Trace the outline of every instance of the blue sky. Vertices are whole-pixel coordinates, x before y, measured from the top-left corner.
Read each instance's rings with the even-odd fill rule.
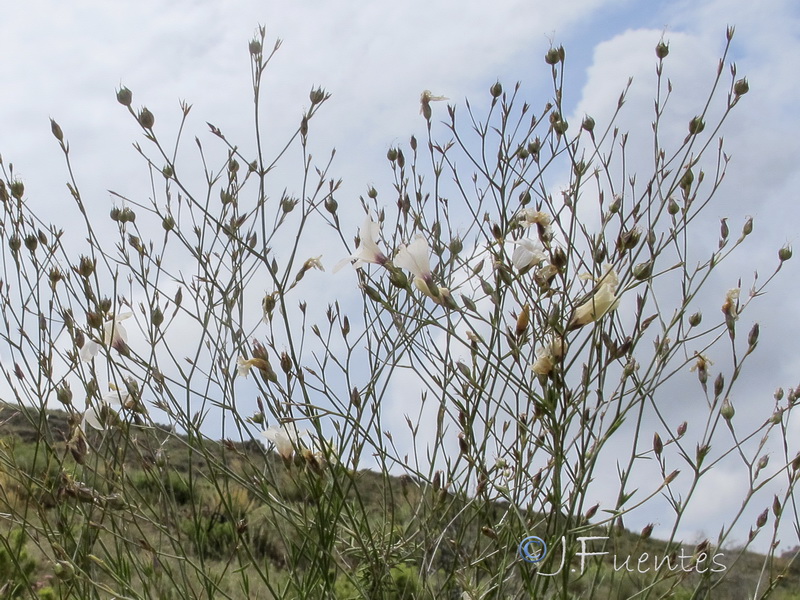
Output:
[[[345,180],[340,197],[356,199],[370,185],[390,185],[385,150],[425,131],[418,104],[420,92],[427,88],[460,104],[466,98],[485,103],[489,86],[499,79],[508,87],[520,79],[525,96],[536,107],[547,101],[549,70],[542,59],[551,42],[567,48],[567,83],[574,122],[589,112],[600,121],[610,110],[629,75],[635,78],[624,122],[650,131],[655,62],[653,48],[661,36],[672,44],[668,65],[675,84],[675,128],[685,128],[723,47],[726,26],[737,26],[732,56],[752,88],[725,131],[733,159],[729,180],[718,204],[709,209],[709,223],[727,215],[736,223],[753,214],[756,225],[752,243],[729,270],[722,269],[716,286],[723,295],[738,276],[773,267],[778,246],[797,241],[799,175],[794,161],[800,153],[800,83],[795,62],[800,53],[800,9],[791,0],[704,0],[690,1],[579,0],[543,3],[510,0],[445,2],[411,0],[401,3],[250,0],[107,3],[89,1],[62,3],[35,0],[6,7],[0,29],[3,92],[0,96],[0,154],[25,181],[29,204],[52,213],[59,203],[69,203],[63,160],[50,132],[49,117],[57,119],[70,142],[76,174],[91,210],[104,218],[113,203],[108,188],[130,195],[147,194],[147,174],[130,143],[142,140],[140,131],[113,96],[121,83],[134,91],[134,106],[147,105],[156,115],[156,131],[166,136],[178,125],[178,99],[194,104],[189,133],[207,137],[205,121],[215,123],[230,139],[247,140],[252,121],[247,44],[259,24],[266,24],[269,40],[285,40],[266,77],[269,133],[278,141],[297,125],[312,86],[321,85],[334,95],[314,123],[314,143],[321,155],[338,148],[333,170]],[[796,267],[789,262],[780,278],[747,318],[762,322],[762,341],[743,390],[767,403],[774,387],[796,385],[800,364]],[[355,279],[345,274],[317,285],[344,293]],[[686,536],[698,534],[710,515],[690,514]],[[718,489],[736,489],[735,476],[721,469],[715,480]],[[334,265],[342,251],[323,251],[325,265]],[[362,217],[355,216],[353,234]]]

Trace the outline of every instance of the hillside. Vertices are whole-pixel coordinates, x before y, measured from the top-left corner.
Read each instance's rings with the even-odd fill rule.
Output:
[[[148,598],[210,597],[253,598],[292,597],[293,578],[319,577],[340,598],[364,597],[374,564],[385,564],[398,598],[427,597],[423,583],[433,581],[441,589],[456,589],[456,582],[444,581],[442,566],[459,560],[460,547],[492,544],[501,538],[487,523],[498,523],[507,507],[497,503],[468,512],[469,500],[424,487],[411,477],[386,477],[370,471],[353,472],[306,455],[287,462],[257,443],[216,442],[128,424],[120,425],[131,435],[123,436],[117,431],[87,432],[89,449],[80,447],[68,414],[60,411],[38,412],[5,405],[0,408],[0,506],[4,544],[0,549],[0,597],[80,598],[95,597],[88,580],[102,581],[99,598],[120,594]],[[765,557],[735,549],[686,546],[687,556],[682,559],[673,545],[622,529],[605,530],[584,524],[581,535],[609,537],[604,546],[590,546],[591,550],[608,552],[608,560],[591,559],[585,575],[609,579],[609,597],[623,597],[647,588],[650,574],[662,562],[675,567],[670,586],[658,585],[650,597],[678,598],[704,597],[732,599],[751,597],[757,581],[785,571],[768,596],[780,600],[800,599],[800,568],[787,557],[767,566],[771,572],[762,573]],[[318,548],[302,540],[307,535],[327,536],[331,569],[326,573],[296,573],[287,569],[304,552],[318,552]],[[369,556],[386,537],[396,540],[397,556]],[[514,559],[512,577],[532,576],[536,566]],[[723,563],[729,572],[721,584],[714,583],[714,566]],[[572,587],[576,598],[581,596],[582,578]],[[309,555],[307,563],[312,571],[318,557]],[[298,530],[298,517],[308,529]],[[503,550],[515,555],[516,546]],[[707,552],[705,563],[697,556]],[[435,536],[444,527],[445,536]]]

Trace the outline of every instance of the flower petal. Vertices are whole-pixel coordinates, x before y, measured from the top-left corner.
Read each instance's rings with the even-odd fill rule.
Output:
[[[430,277],[431,271],[429,258],[430,250],[428,243],[423,236],[419,235],[408,245],[401,245],[398,251],[394,261],[396,265],[409,271],[417,277],[424,279]]]

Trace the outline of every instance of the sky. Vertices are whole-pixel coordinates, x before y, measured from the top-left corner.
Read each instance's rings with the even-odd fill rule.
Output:
[[[131,143],[141,140],[141,131],[114,98],[121,84],[133,90],[135,106],[146,105],[154,114],[160,135],[176,130],[181,98],[192,104],[191,134],[206,135],[206,120],[223,130],[228,138],[246,140],[252,127],[248,43],[261,23],[267,28],[267,41],[284,40],[265,77],[269,140],[283,140],[298,124],[312,87],[321,86],[333,95],[314,122],[314,146],[324,153],[337,149],[333,170],[344,180],[339,204],[352,203],[371,185],[389,185],[386,150],[424,132],[418,97],[425,88],[449,98],[451,103],[486,102],[491,84],[523,82],[523,93],[536,107],[547,100],[549,70],[542,58],[551,44],[566,46],[569,120],[576,124],[588,113],[600,123],[609,117],[629,76],[634,79],[621,123],[637,139],[647,139],[652,118],[655,44],[662,38],[670,43],[669,71],[674,87],[673,118],[684,125],[696,112],[724,45],[726,27],[737,27],[731,58],[751,87],[724,130],[731,165],[725,186],[709,212],[709,223],[728,216],[735,232],[748,214],[756,219],[754,235],[732,264],[720,267],[715,284],[721,296],[737,279],[774,268],[778,247],[797,243],[799,172],[793,164],[800,153],[800,82],[795,63],[800,51],[800,8],[791,0],[695,0],[691,1],[579,0],[546,3],[517,0],[443,2],[415,0],[400,2],[233,0],[224,3],[199,0],[58,3],[37,0],[5,6],[0,32],[3,91],[0,95],[0,154],[24,180],[29,205],[59,217],[54,207],[69,202],[63,158],[50,130],[50,117],[58,121],[70,143],[73,164],[90,212],[105,216],[113,204],[109,188],[133,196],[147,193],[147,174]],[[737,411],[748,415],[747,402],[769,404],[775,387],[800,385],[798,270],[791,261],[745,319],[761,323],[761,343],[741,387]],[[716,534],[705,529],[714,503],[699,503],[704,509],[686,514],[685,537]],[[723,490],[738,498],[741,478],[721,466],[705,495]],[[355,281],[345,275],[324,284],[341,290]],[[401,415],[405,408],[399,394],[386,409]],[[328,253],[323,262],[332,266],[342,256]],[[630,526],[643,526],[653,515],[643,515]],[[719,300],[711,299],[707,310],[718,310]]]

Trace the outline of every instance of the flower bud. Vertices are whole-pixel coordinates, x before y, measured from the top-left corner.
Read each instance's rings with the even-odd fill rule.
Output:
[[[705,126],[703,119],[699,116],[695,116],[689,123],[688,127],[690,135],[696,135],[700,133],[704,130]]]
[[[792,256],[792,251],[791,246],[787,245],[778,250],[778,255],[781,262],[789,260]]]
[[[714,391],[715,397],[719,397],[724,390],[724,376],[720,372],[715,380],[714,387]]]
[[[768,518],[768,509],[765,509],[758,517],[756,522],[756,526],[759,528],[763,527],[767,522]]]
[[[81,256],[78,269],[79,274],[84,277],[87,278],[92,275],[95,269],[95,262],[90,258],[86,256]]]
[[[283,372],[288,374],[290,371],[292,366],[292,362],[290,357],[287,352],[282,352],[280,359],[280,365]]]
[[[131,208],[126,207],[121,210],[120,216],[120,221],[124,223],[127,222],[135,222],[136,218],[136,214]]]
[[[758,343],[759,331],[759,324],[755,323],[749,333],[748,338],[748,343],[751,349],[755,347]]]
[[[599,508],[599,503],[598,503],[589,508],[586,512],[584,516],[586,520],[588,520],[595,516]]]
[[[361,408],[361,396],[360,392],[357,387],[353,387],[350,394],[350,400],[352,405],[357,409]]]
[[[397,160],[398,156],[398,150],[395,148],[390,148],[387,152],[387,158],[390,162],[394,162]]]
[[[311,104],[315,105],[321,102],[325,99],[325,92],[322,88],[318,87],[310,91],[309,97]]]
[[[374,199],[377,197],[378,193],[377,191],[374,187],[370,187],[367,193],[367,194],[370,199]],[[393,160],[390,157],[389,160]]]
[[[110,211],[110,217],[112,221],[117,222],[120,220],[121,210],[117,207],[113,207]]]
[[[125,87],[123,87],[117,91],[116,97],[119,103],[125,106],[130,106],[132,102],[132,91]]]
[[[722,405],[720,409],[720,414],[725,420],[730,421],[735,414],[735,410],[728,398],[725,398]]]
[[[678,426],[677,430],[677,434],[679,438],[683,436],[686,432],[687,428],[687,422],[685,421]]]
[[[451,240],[449,246],[449,251],[453,256],[458,255],[462,251],[463,247],[463,243],[461,239],[456,237]]]
[[[29,235],[25,237],[24,243],[27,249],[34,253],[38,246],[38,238],[34,235]]]
[[[63,141],[63,134],[62,130],[58,124],[51,117],[51,130],[55,138],[59,141]]]
[[[679,185],[687,195],[694,181],[694,175],[691,169],[687,168],[686,172],[684,174],[681,178]]]
[[[560,119],[553,123],[553,129],[557,135],[564,135],[568,128],[568,123],[566,120]]]
[[[11,183],[10,188],[11,194],[16,200],[21,200],[24,194],[24,186],[23,182],[19,180],[16,180]]]
[[[746,236],[752,233],[753,227],[753,219],[752,217],[748,217],[743,227],[742,234],[744,236]]]
[[[9,239],[9,247],[13,252],[17,252],[20,248],[22,243],[20,237],[14,233]]]
[[[398,288],[403,289],[407,289],[409,286],[408,277],[399,269],[394,268],[390,270],[389,279],[391,284]]]
[[[664,59],[669,53],[669,46],[667,42],[660,41],[657,45],[655,50],[656,54],[659,59]]]
[[[581,125],[583,129],[589,132],[593,131],[595,127],[595,121],[592,117],[587,115],[583,120]]]
[[[733,88],[734,94],[737,96],[741,96],[745,94],[749,91],[749,86],[748,82],[746,78],[743,78],[736,81]]]
[[[146,129],[152,129],[154,122],[154,114],[145,107],[140,110],[138,117],[138,120],[141,126]]]
[[[53,568],[54,573],[59,580],[64,581],[68,581],[74,577],[75,573],[75,568],[70,562],[62,560],[58,560],[55,564]]]
[[[645,540],[650,538],[651,535],[653,530],[654,526],[651,522],[643,528],[640,535],[641,539]]]
[[[361,287],[365,294],[373,301],[379,303],[383,301],[380,294],[377,290],[365,284],[361,286]]]
[[[767,455],[763,455],[759,460],[757,464],[757,466],[758,470],[762,470],[767,467],[767,466],[769,462],[769,456]]]
[[[493,98],[497,98],[501,96],[503,92],[503,89],[501,84],[498,80],[494,85],[492,85],[490,89],[490,93]]]
[[[331,196],[329,196],[324,203],[325,208],[331,215],[335,215],[338,207],[338,202]]]
[[[287,198],[283,198],[280,204],[284,214],[290,213],[295,207],[298,201],[292,198],[285,197]]]
[[[729,228],[727,224],[727,220],[728,219],[724,218],[720,220],[720,235],[722,240],[724,240],[728,238],[729,234]]]
[[[689,322],[690,326],[694,327],[700,324],[702,320],[702,313],[700,311],[693,313],[689,318]]]
[[[254,39],[249,42],[249,51],[251,55],[256,56],[262,54],[262,43],[258,40]]]
[[[553,266],[560,270],[564,269],[567,265],[568,259],[567,255],[564,249],[560,247],[556,247],[552,254],[551,261]]]
[[[525,332],[527,330],[530,318],[530,305],[526,303],[524,306],[517,319],[516,325],[515,332],[518,337],[522,336]]]
[[[49,273],[49,279],[52,285],[54,286],[63,279],[63,273],[57,268],[52,268]]]
[[[674,216],[675,215],[679,212],[680,212],[680,207],[674,199],[670,197],[668,203],[667,209],[669,214]]]
[[[166,231],[170,231],[174,228],[175,224],[174,218],[170,215],[166,215],[162,220],[162,228]]]
[[[657,431],[654,435],[653,444],[653,449],[656,456],[659,457],[662,455],[663,449],[663,443]]]
[[[558,49],[553,47],[548,50],[545,56],[545,62],[550,65],[554,65],[561,61],[561,56]]]
[[[633,270],[634,277],[638,280],[642,281],[648,279],[652,274],[653,262],[651,260],[646,262],[637,264]]]
[[[73,396],[69,384],[65,383],[57,389],[56,394],[57,400],[61,403],[66,406],[70,406],[72,401]]]

